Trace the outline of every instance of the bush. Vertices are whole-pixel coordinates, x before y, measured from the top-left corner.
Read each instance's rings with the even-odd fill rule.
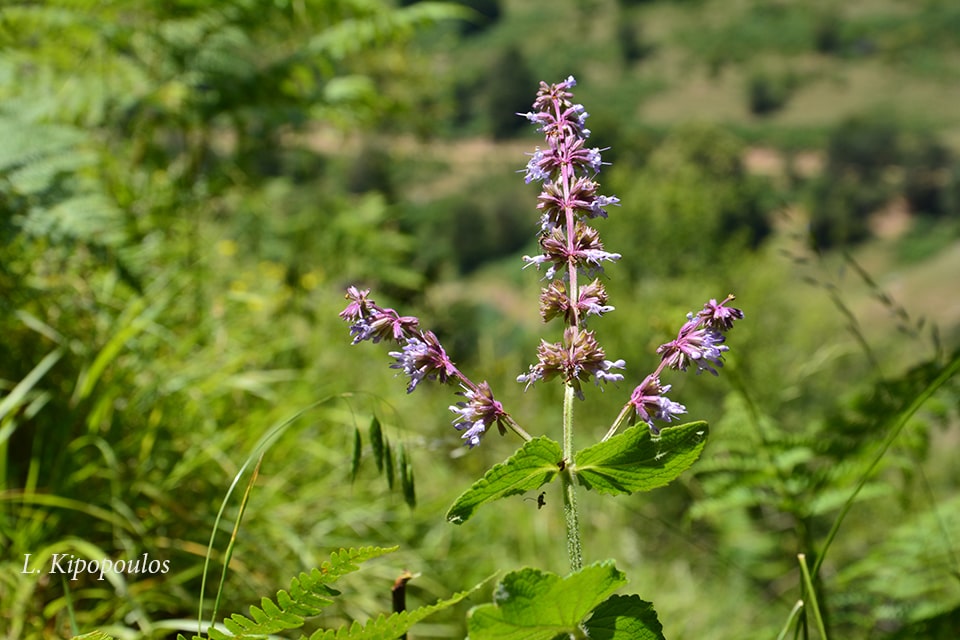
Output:
[[[498,56],[491,70],[486,91],[487,100],[486,104],[491,134],[498,139],[508,138],[528,128],[529,122],[515,114],[529,111],[531,102],[529,87],[538,85],[525,60],[523,53],[517,46],[513,45],[503,50]]]
[[[840,124],[831,134],[827,147],[827,159],[824,173],[813,185],[811,195],[811,232],[814,241],[822,248],[864,240],[869,236],[867,219],[890,200],[898,196],[905,198],[911,211],[919,215],[942,216],[956,214],[956,165],[949,150],[931,134],[911,132],[890,116],[873,114],[853,117]]]
[[[607,249],[624,253],[623,264],[636,276],[643,274],[677,275],[715,267],[744,249],[756,247],[771,231],[766,217],[768,192],[763,183],[747,174],[742,163],[743,146],[739,139],[719,128],[711,126],[691,126],[678,130],[666,138],[650,157],[646,166],[639,170],[621,163],[615,167],[614,193],[622,199],[624,210],[611,215],[609,223],[615,229],[607,236],[616,238],[618,245]],[[642,256],[628,250],[632,246],[643,246],[649,248]]]
[[[749,110],[753,115],[762,116],[771,114],[783,108],[789,100],[793,92],[795,85],[793,75],[786,73],[777,75],[767,72],[756,72],[749,79],[747,89]]]

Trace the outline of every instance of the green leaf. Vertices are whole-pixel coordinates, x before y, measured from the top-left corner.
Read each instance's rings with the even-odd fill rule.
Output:
[[[652,604],[641,599],[636,595],[614,595],[599,605],[585,626],[592,640],[664,640],[662,628]]]
[[[435,604],[386,616],[382,615],[369,621],[362,625],[355,621],[351,625],[342,627],[337,630],[319,630],[310,635],[310,640],[395,640],[401,637],[417,622],[438,611],[448,608],[464,599],[478,587],[458,593],[448,599],[437,601]]]
[[[410,508],[416,507],[416,497],[413,467],[408,458],[405,447],[400,445],[400,475],[402,491],[405,501]]]
[[[113,636],[111,636],[101,631],[97,630],[92,632],[80,635],[74,636],[72,640],[114,640]]]
[[[366,547],[357,549],[342,549],[331,554],[330,559],[308,573],[302,573],[291,581],[289,590],[279,590],[275,602],[267,598],[261,598],[261,607],[250,606],[250,618],[238,613],[224,619],[222,625],[229,635],[214,627],[207,629],[210,640],[238,640],[242,638],[258,638],[285,630],[303,627],[306,617],[314,617],[334,601],[330,598],[340,594],[330,585],[342,576],[358,570],[362,562],[395,551],[397,547],[386,548],[376,547]]]
[[[664,429],[659,436],[652,436],[648,427],[642,423],[608,440],[582,450],[575,455],[575,469],[577,477],[584,487],[603,493],[618,495],[651,490],[665,485],[675,479],[698,459],[705,445],[708,427],[706,422],[698,421]]]
[[[468,629],[471,640],[550,640],[558,635],[575,634],[581,638],[580,624],[589,613],[626,582],[625,575],[616,568],[611,560],[591,565],[564,578],[534,569],[527,568],[507,574],[494,590],[494,603],[476,606],[468,613]]]
[[[525,443],[510,459],[493,467],[457,499],[446,515],[447,520],[456,524],[461,524],[471,517],[477,508],[486,503],[512,495],[520,494],[537,488],[551,481],[559,471],[557,464],[562,460],[562,450],[558,443],[545,436],[541,436]]]
[[[351,484],[355,481],[358,474],[362,455],[362,437],[359,429],[355,428],[353,453],[352,457],[350,474],[351,478]]]
[[[369,427],[369,433],[371,441],[371,445],[378,472],[382,472],[384,464],[384,443],[381,424],[376,416],[374,416]]]
[[[385,441],[384,446],[384,459],[387,481],[389,489],[393,490],[395,482],[395,472],[392,447],[390,445],[389,441]]]

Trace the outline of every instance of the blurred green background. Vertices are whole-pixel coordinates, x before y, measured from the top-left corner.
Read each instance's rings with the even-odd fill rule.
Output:
[[[761,0],[463,0],[458,4],[378,0],[6,1],[0,11],[0,638],[69,637],[64,584],[58,576],[22,574],[24,555],[170,559],[168,574],[71,581],[68,593],[83,631],[101,627],[120,638],[159,638],[194,629],[205,549],[224,494],[254,444],[270,427],[311,406],[266,454],[238,539],[220,612],[240,611],[341,547],[400,543],[400,552],[371,564],[344,585],[344,600],[316,625],[329,626],[389,611],[389,587],[404,568],[421,574],[409,586],[412,607],[469,587],[498,570],[528,565],[565,572],[560,496],[548,491],[546,508],[518,498],[487,508],[461,527],[442,519],[455,497],[520,443],[492,434],[468,453],[450,426],[453,389],[424,385],[408,397],[382,345],[352,346],[338,317],[346,285],[371,287],[378,302],[422,319],[467,374],[486,381],[525,430],[560,438],[560,388],[544,384],[525,394],[514,378],[534,361],[537,342],[560,335],[537,316],[538,274],[522,270],[520,256],[536,252],[536,189],[519,174],[539,138],[524,118],[539,83],[576,75],[596,146],[607,147],[600,191],[622,199],[598,225],[607,249],[624,255],[606,271],[614,313],[593,324],[609,357],[629,363],[623,388],[589,393],[577,420],[580,447],[600,437],[689,311],[733,291],[747,318],[727,338],[732,350],[720,378],[674,376],[672,397],[712,426],[703,460],[669,488],[623,499],[582,498],[586,562],[613,557],[642,597],[655,603],[668,638],[775,638],[800,594],[796,553],[816,555],[840,509],[879,451],[897,416],[937,374],[960,341],[960,7],[952,0],[765,1]],[[955,638],[960,624],[960,504],[958,388],[953,380],[916,412],[865,485],[824,561],[819,588],[833,638]],[[374,415],[413,466],[418,503],[411,509],[368,460],[350,483],[354,431],[364,434]],[[414,638],[463,638],[465,605],[415,628]],[[222,525],[212,566],[218,572],[230,525]]]

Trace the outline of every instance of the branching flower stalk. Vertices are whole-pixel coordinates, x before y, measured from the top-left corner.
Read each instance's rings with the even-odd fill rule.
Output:
[[[541,82],[531,113],[519,114],[534,123],[545,137],[546,149],[536,148],[525,168],[525,182],[542,182],[537,208],[540,212],[539,255],[522,257],[527,266],[546,266],[545,285],[538,300],[543,322],[561,319],[565,325],[561,341],[552,343],[542,340],[537,350],[537,362],[516,379],[528,388],[538,382],[559,378],[564,384],[562,458],[559,462],[570,563],[574,572],[583,566],[575,486],[576,472],[573,442],[573,410],[576,399],[584,400],[583,383],[592,379],[596,385],[623,381],[624,360],[608,360],[593,331],[587,329],[588,319],[614,311],[601,280],[604,263],[620,260],[620,254],[607,252],[590,220],[607,217],[607,207],[620,204],[617,197],[598,194],[599,185],[595,179],[602,168],[601,149],[585,146],[591,131],[584,126],[588,115],[583,106],[572,102],[573,77],[552,85]],[[396,368],[408,377],[408,394],[426,379],[459,384],[464,400],[448,407],[456,416],[452,423],[468,446],[475,447],[494,424],[502,435],[511,430],[525,441],[533,439],[495,399],[487,382],[474,383],[453,364],[433,332],[420,330],[418,318],[399,315],[395,310],[381,307],[369,298],[369,291],[350,286],[346,294],[350,303],[339,316],[349,322],[354,344],[368,340],[376,343],[382,340],[400,345],[400,350],[390,352]],[[688,314],[675,339],[658,347],[659,365],[636,386],[603,440],[611,439],[620,427],[644,422],[654,438],[661,433],[654,420],[670,423],[687,409],[665,396],[671,387],[660,382],[664,369],[706,371],[716,376],[726,351],[725,334],[744,313],[727,305],[735,299],[730,294],[720,302],[712,298],[699,312]]]
[[[418,318],[411,316],[401,316],[393,309],[380,307],[369,297],[370,291],[351,286],[347,291],[348,306],[339,314],[341,318],[351,323],[350,332],[354,344],[369,340],[375,343],[385,340],[402,345],[402,350],[388,353],[396,360],[391,368],[400,369],[409,379],[406,391],[411,394],[422,381],[435,379],[442,383],[458,382],[463,390],[459,393],[467,399],[449,407],[456,416],[453,423],[455,428],[464,432],[461,436],[471,448],[479,444],[481,437],[494,423],[503,436],[509,428],[527,442],[532,439],[503,408],[502,404],[494,399],[491,389],[486,381],[477,384],[463,374],[451,360],[433,332],[420,330]]]

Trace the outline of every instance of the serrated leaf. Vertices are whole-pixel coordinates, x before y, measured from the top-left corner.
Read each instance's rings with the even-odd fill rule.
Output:
[[[618,495],[650,490],[666,485],[677,477],[698,459],[705,445],[708,427],[706,422],[700,421],[663,429],[659,436],[653,437],[646,425],[638,425],[608,440],[582,450],[575,455],[575,470],[579,482],[588,489],[614,495]]]
[[[381,425],[377,417],[374,416],[369,427],[369,433],[371,441],[371,446],[373,453],[375,462],[378,472],[382,472],[384,464],[384,443]]]
[[[594,640],[664,640],[661,624],[652,604],[641,599],[636,595],[614,595],[595,608],[591,617],[585,624],[590,638]]]
[[[512,495],[520,494],[536,489],[552,480],[560,472],[557,464],[562,458],[562,450],[558,443],[545,436],[541,436],[525,443],[514,455],[504,462],[494,466],[457,499],[446,515],[447,520],[456,524],[461,524],[471,517],[477,508],[486,503]]]
[[[611,560],[589,566],[564,578],[534,569],[527,568],[507,574],[494,591],[494,603],[476,606],[468,613],[468,629],[471,640],[549,640],[561,634],[580,634],[579,627],[589,613],[626,582],[625,575],[616,568]]]

